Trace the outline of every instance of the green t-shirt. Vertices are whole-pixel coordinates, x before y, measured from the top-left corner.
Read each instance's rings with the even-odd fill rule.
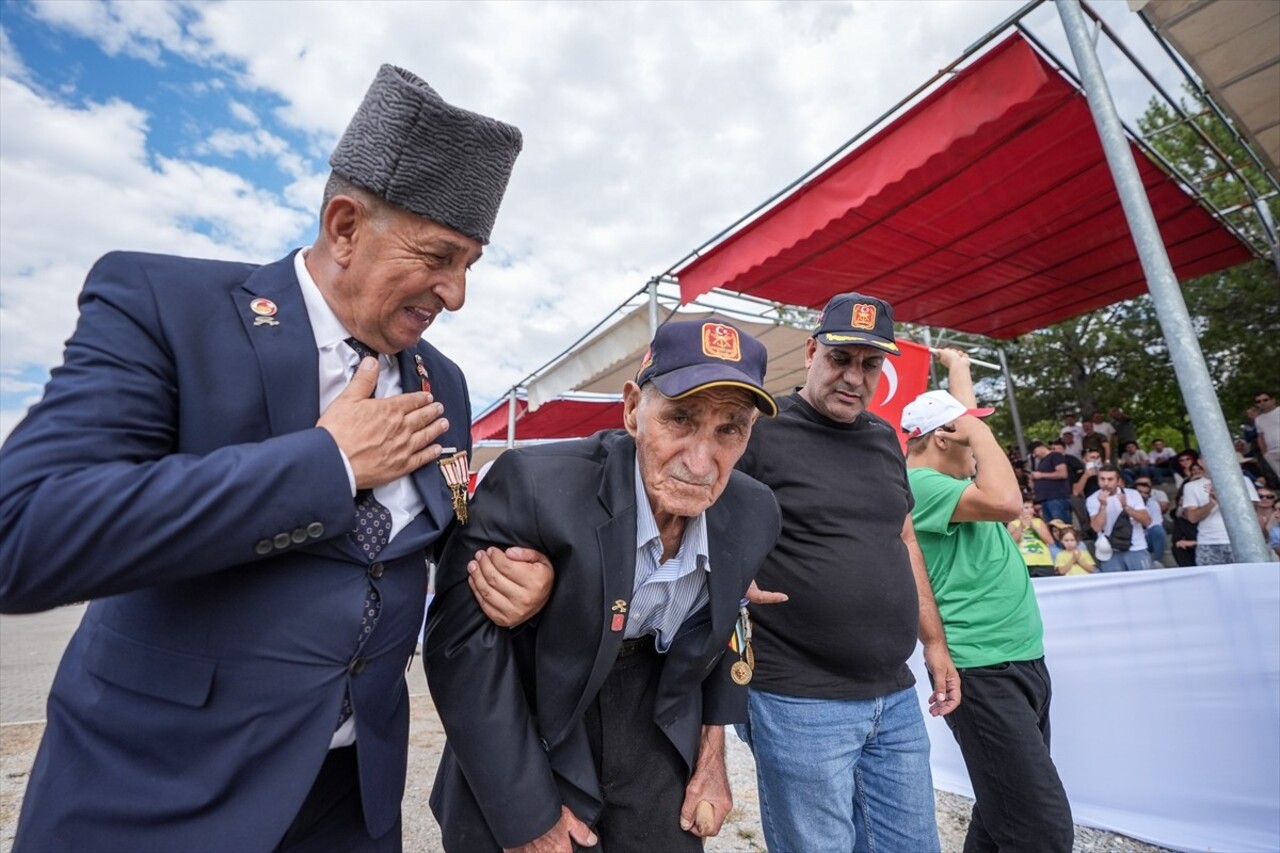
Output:
[[[987,666],[1010,661],[1034,660],[1043,656],[1043,625],[1025,562],[1004,525],[997,522],[950,522],[963,491],[971,484],[931,469],[908,468],[908,479],[916,502],[912,514],[917,539],[924,557],[954,663],[959,668]]]

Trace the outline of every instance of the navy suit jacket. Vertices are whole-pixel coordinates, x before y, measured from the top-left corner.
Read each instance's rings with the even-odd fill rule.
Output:
[[[430,800],[448,851],[487,851],[516,846],[540,836],[559,819],[562,802],[584,821],[594,823],[603,805],[583,718],[616,661],[625,630],[614,628],[615,603],[632,599],[636,556],[635,443],[624,431],[606,431],[588,439],[509,451],[497,459],[473,501],[470,522],[451,538],[441,559],[424,652],[430,688],[448,738]],[[746,689],[731,683],[728,671],[737,656],[725,654],[744,593],[780,533],[779,509],[770,489],[735,470],[724,492],[706,514],[709,550],[709,604],[685,619],[665,656],[654,708],[654,720],[683,756],[691,773],[696,761],[702,725],[739,723],[746,720]],[[556,583],[544,610],[514,631],[497,627],[483,615],[466,581],[469,556],[493,542],[540,549],[556,568]]]
[[[372,568],[348,539],[355,509],[341,455],[328,431],[314,427],[319,414],[317,350],[291,256],[265,266],[113,252],[93,267],[80,299],[80,320],[45,394],[0,450],[0,611],[34,612],[77,600],[93,599],[62,660],[49,698],[47,727],[28,785],[14,849],[271,850],[284,834],[323,762],[346,690],[354,702],[366,823],[375,837],[392,827],[399,813],[405,773],[409,706],[403,675],[416,643],[428,580],[426,560],[453,519],[450,495],[436,464],[412,474],[427,507],[387,547]],[[417,345],[451,425],[439,443],[469,449],[470,410],[463,374],[427,343]],[[362,607],[370,581],[381,591],[382,607],[377,627],[356,656]],[[260,296],[275,302],[277,325],[257,324],[249,303]],[[406,390],[420,387],[411,352],[399,363]]]

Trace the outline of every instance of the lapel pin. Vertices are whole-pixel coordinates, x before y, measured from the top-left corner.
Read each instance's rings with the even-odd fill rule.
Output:
[[[254,327],[265,325],[272,326],[279,326],[279,321],[275,320],[274,316],[278,311],[276,304],[272,301],[262,297],[253,299],[250,303],[250,309],[255,314]]]
[[[432,388],[428,373],[421,355],[415,352],[414,359],[417,373],[420,378],[421,386],[422,391],[430,393]]]
[[[627,607],[627,601],[618,598],[613,604],[611,608],[614,614],[611,623],[611,632],[621,632],[625,626]]]

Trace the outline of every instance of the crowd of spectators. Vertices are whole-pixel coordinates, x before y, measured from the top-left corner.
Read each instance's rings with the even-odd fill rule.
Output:
[[[1144,447],[1132,418],[1119,407],[1110,409],[1110,420],[1099,410],[1082,419],[1066,414],[1059,434],[1046,441],[1031,441],[1025,459],[1016,448],[1009,447],[1009,459],[1018,475],[1025,499],[1023,513],[1007,526],[1033,577],[1156,568],[1222,564],[1234,561],[1224,519],[1215,495],[1209,465],[1193,447],[1177,451],[1157,437]],[[1273,393],[1259,392],[1235,440],[1238,468],[1268,547],[1280,557],[1280,513],[1276,499],[1280,478],[1280,408]]]

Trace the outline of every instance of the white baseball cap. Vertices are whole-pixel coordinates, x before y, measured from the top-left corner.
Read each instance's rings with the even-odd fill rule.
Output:
[[[923,393],[905,407],[902,414],[902,429],[911,437],[919,436],[930,432],[965,415],[970,415],[981,418],[988,416],[995,411],[991,408],[968,408],[945,390],[936,390]]]

